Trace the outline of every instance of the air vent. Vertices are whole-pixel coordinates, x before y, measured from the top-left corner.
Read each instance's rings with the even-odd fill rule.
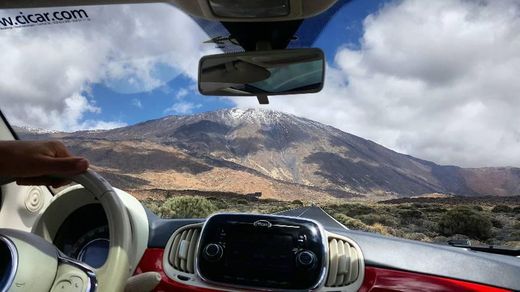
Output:
[[[358,246],[351,240],[334,235],[329,235],[329,252],[328,275],[326,280],[325,287],[334,288],[335,291],[347,291],[359,289],[364,272],[364,264],[361,252]],[[343,287],[347,289],[340,289]]]
[[[190,225],[180,229],[175,232],[169,255],[169,262],[174,269],[181,272],[190,274],[194,274],[194,268],[197,244],[199,240],[202,227],[201,225]]]

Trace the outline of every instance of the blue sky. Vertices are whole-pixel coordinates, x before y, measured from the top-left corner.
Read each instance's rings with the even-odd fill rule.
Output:
[[[200,96],[192,79],[181,74],[171,80],[165,80],[165,84],[152,90],[142,92],[126,93],[127,90],[123,86],[115,90],[109,86],[97,83],[93,85],[89,96],[102,111],[90,112],[84,115],[85,120],[99,119],[104,120],[115,120],[127,124],[132,124],[169,115],[179,115],[210,111],[225,108],[231,108],[237,105],[227,98],[207,96]],[[342,8],[329,23],[318,38],[314,46],[323,49],[327,57],[329,65],[333,66],[334,58],[339,48],[347,44],[351,47],[358,48],[363,32],[363,21],[368,15],[376,12],[387,1],[381,0],[372,0],[370,1],[354,1]]]
[[[210,111],[222,108],[229,108],[235,106],[233,102],[224,98],[203,96],[198,93],[191,79],[183,75],[179,76],[160,87],[146,92],[128,93],[120,93],[110,88],[103,84],[97,84],[93,86],[90,96],[95,100],[97,106],[102,109],[100,113],[94,113],[90,112],[85,115],[86,120],[93,119],[114,120],[122,122],[129,125],[169,115],[175,115],[190,114],[200,112]],[[190,104],[194,105],[191,110],[181,107],[186,104]]]

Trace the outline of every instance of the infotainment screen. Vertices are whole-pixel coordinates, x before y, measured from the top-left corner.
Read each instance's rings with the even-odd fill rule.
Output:
[[[262,275],[263,280],[271,280],[281,282],[287,281],[287,276],[294,272],[293,257],[293,248],[294,244],[292,236],[287,235],[263,233],[257,234],[253,232],[247,233],[236,233],[228,238],[235,238],[226,242],[226,250],[230,254],[224,258],[224,266],[228,271],[232,271],[237,276],[241,276],[245,277],[249,274]]]
[[[289,289],[312,289],[318,285],[323,276],[326,247],[324,245],[320,227],[314,222],[302,219],[262,215],[220,214],[209,218],[202,232],[198,255],[198,271],[205,280],[217,283],[250,287]]]

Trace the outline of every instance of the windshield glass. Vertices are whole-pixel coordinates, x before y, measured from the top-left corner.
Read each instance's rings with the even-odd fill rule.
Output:
[[[444,243],[451,239],[468,239],[475,242],[520,247],[520,97],[520,82],[520,7],[516,1],[416,1],[339,1],[329,12],[303,21],[295,35],[290,38],[288,48],[321,47],[328,61],[324,90],[316,94],[270,97],[270,105],[259,105],[256,97],[221,97],[201,96],[197,89],[198,62],[202,56],[238,50],[236,42],[222,24],[195,18],[168,4],[143,4],[0,10],[0,108],[22,140],[61,139],[74,154],[88,157],[93,168],[116,187],[129,192],[160,217],[171,218],[205,217],[217,211],[271,213],[317,205],[348,228],[423,241]],[[258,81],[256,88],[282,91],[299,87],[300,81],[317,78],[311,63],[303,75],[290,79],[292,68],[271,72],[285,82],[279,89]]]

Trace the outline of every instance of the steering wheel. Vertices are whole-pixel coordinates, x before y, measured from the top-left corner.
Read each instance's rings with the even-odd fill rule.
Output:
[[[107,260],[101,268],[95,270],[84,264],[66,257],[53,245],[35,234],[9,229],[0,229],[0,259],[5,259],[11,263],[9,267],[0,267],[5,276],[0,276],[0,291],[8,290],[13,291],[123,291],[127,280],[130,275],[129,266],[129,257],[128,253],[131,241],[131,228],[127,212],[121,200],[107,181],[95,172],[89,171],[72,177],[59,177],[69,179],[80,184],[94,196],[99,201],[107,216],[110,242]]]

